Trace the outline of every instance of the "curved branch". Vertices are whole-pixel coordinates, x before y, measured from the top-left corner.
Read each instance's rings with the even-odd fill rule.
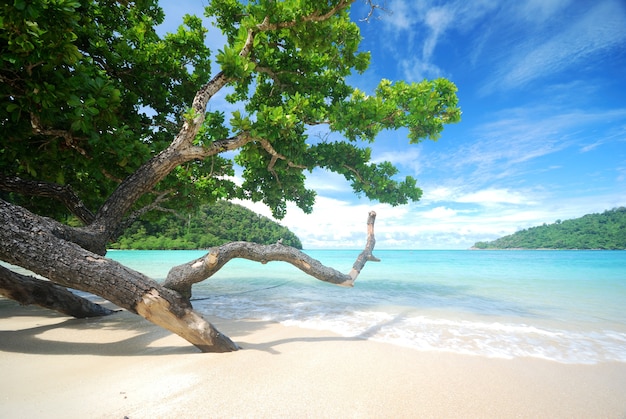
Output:
[[[293,168],[305,170],[308,167],[296,164],[291,161],[287,159],[287,157],[281,154],[276,151],[268,140],[264,139],[260,139],[259,142],[265,151],[272,156],[268,165],[267,169],[274,177],[277,183],[282,187],[279,177],[274,167],[278,159],[283,160],[287,162],[288,167]]]
[[[66,145],[71,148],[75,150],[85,157],[89,157],[87,152],[82,148],[77,145],[75,140],[79,139],[81,140],[85,140],[85,138],[77,137],[72,133],[65,130],[46,128],[42,126],[39,116],[31,112],[31,123],[32,129],[34,134],[41,135],[56,137],[60,137],[64,138]]]
[[[268,168],[268,170],[272,171],[275,164],[278,159],[286,161],[288,166],[292,168],[303,169],[307,169],[307,167],[303,165],[296,164],[291,161],[287,159],[287,157],[281,154],[276,151],[268,140],[264,139],[258,140],[261,145],[272,157],[270,165]]]
[[[271,245],[263,245],[246,242],[233,242],[212,249],[208,254],[203,257],[185,264],[173,267],[168,274],[163,286],[176,291],[187,298],[191,298],[191,288],[194,283],[200,282],[210,277],[222,268],[226,263],[235,258],[243,258],[265,264],[270,261],[282,261],[290,263],[304,272],[322,281],[346,287],[352,287],[362,269],[367,261],[379,261],[372,253],[375,244],[374,231],[375,211],[370,211],[368,218],[368,239],[365,247],[358,257],[349,273],[345,274],[324,265],[319,261],[292,247],[278,243]]]

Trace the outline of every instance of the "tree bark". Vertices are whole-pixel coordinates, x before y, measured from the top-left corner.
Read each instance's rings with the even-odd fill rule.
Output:
[[[23,195],[37,196],[51,198],[59,201],[64,204],[66,208],[86,225],[91,223],[94,219],[94,214],[89,210],[75,193],[69,185],[61,185],[45,182],[35,181],[22,179],[16,176],[9,177],[0,175],[0,190],[8,192],[16,192]]]
[[[0,265],[0,294],[17,302],[23,305],[35,305],[56,311],[77,318],[98,317],[108,315],[116,312],[104,307],[89,300],[78,296],[65,288],[48,281],[40,280],[30,276],[20,274]]]
[[[193,310],[188,300],[145,276],[118,263],[88,251],[77,245],[59,238],[52,233],[56,222],[33,214],[22,208],[0,200],[0,258],[6,262],[20,266],[61,285],[96,294],[129,311],[140,315],[148,320],[181,336],[204,352],[223,352],[237,350],[237,346],[227,337],[222,334],[200,315]]]
[[[191,288],[194,283],[200,282],[210,277],[222,268],[226,263],[235,258],[243,258],[265,264],[269,261],[282,261],[290,263],[306,273],[322,281],[346,287],[352,287],[357,277],[367,261],[380,261],[371,254],[375,245],[374,226],[376,212],[370,211],[367,222],[368,229],[366,246],[356,260],[350,273],[344,274],[332,268],[325,266],[317,260],[290,246],[284,246],[279,243],[271,245],[263,245],[246,242],[232,242],[212,249],[207,255],[193,261],[172,268],[163,284],[166,287],[177,291],[186,298],[191,298]]]
[[[352,286],[364,264],[368,261],[378,261],[371,253],[375,243],[373,226],[376,213],[370,212],[368,220],[368,238],[366,247],[358,258],[349,274],[344,274],[321,263],[296,249],[279,243],[267,246],[241,242],[231,243],[212,250],[205,257],[171,269],[164,286],[142,274],[111,260],[89,251],[56,235],[57,222],[31,213],[23,208],[9,203],[0,199],[0,258],[7,262],[27,269],[60,285],[95,294],[168,330],[181,336],[204,352],[222,352],[238,350],[237,345],[217,330],[198,313],[194,311],[189,300],[192,284],[208,278],[233,258],[242,257],[264,263],[271,261],[286,261],[318,279],[342,286]],[[12,272],[6,268],[0,266],[0,293],[24,303],[37,303],[55,309],[61,308],[68,314],[79,317],[94,314],[97,309],[91,306],[79,307],[86,303],[79,298],[70,303],[62,302],[69,298],[68,291],[59,286]],[[67,305],[74,305],[79,308],[69,310]],[[108,314],[107,308],[101,314]]]

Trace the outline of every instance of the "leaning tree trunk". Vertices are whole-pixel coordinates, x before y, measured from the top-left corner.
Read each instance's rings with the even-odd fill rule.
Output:
[[[368,239],[365,249],[359,256],[350,273],[345,274],[323,265],[318,261],[295,249],[281,244],[265,245],[237,242],[214,249],[203,258],[172,268],[164,286],[145,276],[114,261],[87,250],[58,236],[57,222],[37,215],[0,199],[0,259],[27,269],[60,285],[95,294],[152,322],[184,338],[204,352],[222,352],[238,350],[237,345],[218,331],[198,313],[193,310],[189,300],[192,284],[208,278],[233,258],[240,257],[265,263],[274,260],[289,262],[315,278],[342,286],[351,287],[367,261],[377,261],[372,252],[375,242],[373,228],[376,213],[370,212],[368,220]],[[35,303],[66,312],[70,311],[69,304],[74,306],[83,304],[80,300],[68,298],[65,288],[33,282],[38,280],[1,268],[0,273],[0,294],[16,299],[22,298],[24,303]],[[33,301],[18,290],[37,289],[43,286],[52,297]],[[88,305],[84,310],[91,311],[99,309]]]
[[[168,330],[181,336],[201,350],[207,352],[223,352],[236,350],[237,346],[226,336],[222,334],[191,307],[189,301],[176,292],[166,288],[142,274],[111,260],[90,252],[75,244],[56,237],[51,226],[54,222],[35,215],[22,208],[0,200],[0,259],[22,267],[64,286],[93,293],[110,301],[118,306],[140,315],[152,322]]]
[[[96,317],[108,315],[114,313],[114,311],[99,305],[88,299],[80,297],[65,288],[48,281],[42,280],[15,272],[5,267],[0,265],[0,294],[6,297],[18,302],[23,305],[37,305],[44,308],[51,309],[70,316],[78,318]]]

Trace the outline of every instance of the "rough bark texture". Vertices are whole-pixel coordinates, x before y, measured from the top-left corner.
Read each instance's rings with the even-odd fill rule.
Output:
[[[48,281],[40,280],[30,276],[20,274],[0,265],[0,294],[6,297],[16,301],[23,305],[37,305],[41,307],[51,309],[70,316],[78,318],[96,317],[108,315],[115,312],[89,300],[78,296],[65,288]]]
[[[207,255],[188,263],[177,266],[171,269],[164,283],[165,287],[175,290],[187,298],[191,298],[191,288],[194,283],[200,282],[210,277],[222,268],[226,263],[235,258],[242,258],[262,263],[270,261],[282,261],[290,263],[306,273],[322,281],[332,283],[340,286],[351,287],[367,261],[380,261],[371,254],[375,245],[374,224],[376,213],[372,211],[369,215],[367,223],[368,227],[368,237],[366,247],[358,257],[349,274],[344,274],[332,268],[323,265],[319,261],[292,247],[283,245],[279,243],[271,245],[263,245],[246,242],[232,242],[212,249]]]
[[[0,258],[5,261],[22,267],[64,286],[93,293],[102,297],[123,308],[140,315],[152,322],[183,337],[203,351],[222,352],[236,350],[237,346],[227,337],[220,333],[200,315],[194,312],[188,300],[145,276],[118,263],[88,251],[75,244],[56,237],[52,232],[56,223],[51,220],[35,215],[22,208],[0,200]]]
[[[368,221],[368,238],[366,248],[358,257],[351,272],[347,275],[326,266],[294,248],[277,244],[266,246],[243,242],[235,242],[214,249],[201,259],[173,268],[165,283],[161,285],[145,276],[118,263],[89,251],[54,234],[58,227],[57,222],[31,213],[23,208],[0,200],[0,259],[27,269],[60,285],[93,293],[181,336],[203,351],[220,352],[238,350],[237,346],[229,338],[218,331],[199,314],[192,309],[189,299],[192,284],[207,279],[234,257],[242,257],[264,263],[271,261],[284,261],[290,263],[318,279],[342,286],[352,286],[355,280],[366,261],[378,260],[371,254],[375,243],[373,226],[376,213],[371,212]],[[74,300],[68,305],[64,301],[69,297],[63,292],[61,287],[21,275],[2,267],[0,271],[0,293],[26,303],[41,303],[50,308],[60,305],[67,314],[83,318],[85,312],[93,314],[94,306],[81,309],[69,309],[69,305],[81,305],[84,301]],[[39,290],[44,290],[44,295],[38,296]]]
[[[25,180],[16,176],[8,177],[0,175],[0,190],[8,192],[18,192],[23,195],[51,198],[62,202],[68,210],[85,224],[90,224],[94,219],[94,215],[84,204],[74,192],[71,187],[67,185],[61,186],[61,185],[44,182]]]

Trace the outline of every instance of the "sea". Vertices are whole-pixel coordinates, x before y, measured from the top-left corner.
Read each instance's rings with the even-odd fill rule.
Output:
[[[259,263],[241,259],[232,260],[212,277],[194,286],[192,300],[195,308],[204,315],[236,320],[253,319],[277,322],[285,325],[327,330],[343,336],[385,342],[422,351],[435,351],[510,359],[521,357],[539,358],[563,363],[592,364],[603,362],[626,362],[626,251],[576,251],[526,250],[504,251],[440,250],[378,250],[373,252],[381,262],[368,262],[352,288],[343,288],[317,280],[284,262]],[[160,281],[164,280],[170,267],[203,256],[207,251],[110,251],[107,256]],[[308,255],[340,271],[348,273],[360,250],[305,250]]]

